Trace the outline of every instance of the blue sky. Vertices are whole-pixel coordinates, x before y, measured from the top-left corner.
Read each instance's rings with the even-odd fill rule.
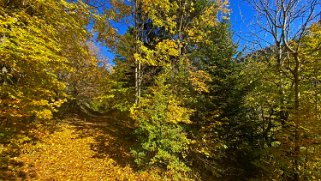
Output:
[[[271,34],[267,33],[268,32],[262,30],[260,26],[266,26],[266,21],[261,19],[262,23],[257,18],[258,16],[254,9],[244,0],[230,0],[231,17],[232,31],[234,32],[233,39],[234,42],[238,42],[239,47],[238,48],[239,51],[246,50],[242,53],[247,53],[265,47],[270,46],[274,43],[274,39]],[[299,18],[291,22],[291,25],[288,39],[295,39],[294,35],[299,31],[302,26],[303,22],[306,20],[308,13],[301,14],[303,19]],[[306,0],[298,1],[297,8],[301,8],[306,3],[311,3],[311,1]],[[320,12],[321,6],[317,5],[313,15],[317,15]],[[312,22],[319,20],[319,16],[317,16]],[[269,2],[274,2],[273,0]]]
[[[231,14],[230,18],[231,22],[231,29],[233,33],[233,41],[235,42],[239,42],[239,48],[241,51],[245,45],[246,47],[246,41],[254,37],[251,37],[251,29],[252,29],[251,25],[255,20],[255,13],[251,6],[243,0],[230,0],[230,4]]]
[[[230,0],[230,7],[231,13],[230,17],[231,23],[231,29],[233,33],[233,41],[238,44],[238,51],[246,51],[242,53],[247,53],[259,48],[260,48],[272,45],[265,42],[261,40],[260,45],[262,47],[254,46],[256,45],[250,42],[254,40],[259,40],[258,37],[263,38],[268,41],[272,42],[272,36],[260,31],[260,29],[256,23],[256,14],[252,7],[244,0]],[[101,55],[107,57],[111,63],[115,55],[111,52],[106,47],[98,45],[101,51]],[[122,25],[118,24],[120,34],[126,32],[126,25]],[[293,27],[300,27],[300,22],[296,22],[298,26],[294,25]],[[317,11],[320,11],[320,7],[317,7]],[[304,0],[300,2],[305,2]]]
[[[231,23],[232,27],[231,27],[233,34],[233,41],[235,42],[239,42],[239,50],[242,50],[245,45],[246,47],[246,40],[250,38],[250,33],[249,28],[250,30],[249,24],[254,21],[254,12],[250,6],[243,0],[230,0],[231,17]],[[107,49],[106,47],[98,45],[100,49],[102,55],[108,57],[109,61],[111,62],[114,57],[114,54]],[[122,33],[126,31],[126,26],[125,28],[124,26],[119,29]]]

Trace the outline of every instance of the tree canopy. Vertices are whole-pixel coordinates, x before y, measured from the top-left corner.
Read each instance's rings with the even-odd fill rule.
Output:
[[[159,179],[163,176],[173,180],[317,180],[321,178],[321,106],[321,65],[320,61],[321,45],[321,25],[319,19],[318,0],[299,1],[295,0],[258,0],[248,1],[256,12],[259,22],[256,27],[273,38],[265,39],[259,33],[252,37],[269,43],[261,48],[244,55],[233,38],[231,27],[229,2],[225,0],[112,0],[108,1],[98,0],[31,0],[0,0],[0,131],[0,147],[11,145],[7,142],[1,142],[14,135],[8,133],[8,129],[18,123],[25,125],[66,120],[70,117],[106,119],[112,117],[118,130],[130,130],[119,125],[124,123],[132,126],[128,137],[124,137],[126,143],[131,143],[126,150],[133,160],[136,169],[144,171],[152,171]],[[108,60],[99,50],[103,45],[116,56],[113,60]],[[123,27],[124,33],[120,32],[119,26]],[[0,156],[5,152],[0,149]]]

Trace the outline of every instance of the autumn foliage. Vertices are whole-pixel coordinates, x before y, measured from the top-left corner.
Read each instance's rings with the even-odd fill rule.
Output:
[[[0,179],[9,180],[21,179],[58,180],[195,180],[315,180],[321,179],[321,143],[320,104],[321,66],[320,62],[321,26],[316,20],[318,0],[306,0],[310,3],[291,0],[283,1],[254,0],[250,2],[266,26],[260,26],[272,39],[264,39],[271,44],[249,51],[239,50],[231,29],[229,2],[225,0],[76,0],[0,0]],[[101,51],[102,47],[107,48],[108,53]],[[110,61],[106,55],[114,54]]]

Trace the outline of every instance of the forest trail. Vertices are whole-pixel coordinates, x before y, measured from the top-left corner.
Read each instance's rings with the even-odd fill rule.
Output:
[[[18,155],[14,157],[10,158],[8,167],[2,173],[5,178],[9,178],[15,180],[142,180],[149,180],[146,172],[138,174],[132,167],[133,160],[130,154],[130,148],[134,142],[132,134],[132,127],[126,123],[113,119],[107,119],[104,117],[98,118],[98,117],[86,119],[84,118],[75,117],[62,120],[53,128],[44,129],[39,126],[28,131],[40,139],[35,142],[22,144]]]

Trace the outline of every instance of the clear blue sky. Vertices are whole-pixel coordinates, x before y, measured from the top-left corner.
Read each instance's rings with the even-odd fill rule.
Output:
[[[273,42],[273,38],[271,34],[267,33],[261,29],[258,23],[264,26],[265,22],[259,22],[257,18],[257,14],[253,8],[244,0],[230,0],[230,8],[232,12],[231,15],[231,22],[232,26],[231,28],[234,33],[233,40],[234,42],[238,42],[239,47],[238,50],[242,51],[244,47],[245,49],[244,54],[263,47],[270,46]],[[290,40],[292,37],[301,27],[303,22],[299,18],[295,21],[291,22]],[[306,0],[298,1],[298,8],[305,3],[310,3]],[[316,15],[320,12],[321,4],[319,5],[315,9],[314,15]],[[301,14],[307,18],[306,14]],[[252,42],[256,41],[256,43]]]
[[[247,40],[248,40],[252,39],[251,34],[251,29],[253,29],[252,23],[253,24],[255,20],[255,12],[249,4],[243,0],[230,0],[230,4],[231,14],[230,18],[231,22],[231,27],[233,34],[233,41],[235,42],[239,42],[239,50],[242,50],[245,45],[246,47]]]

